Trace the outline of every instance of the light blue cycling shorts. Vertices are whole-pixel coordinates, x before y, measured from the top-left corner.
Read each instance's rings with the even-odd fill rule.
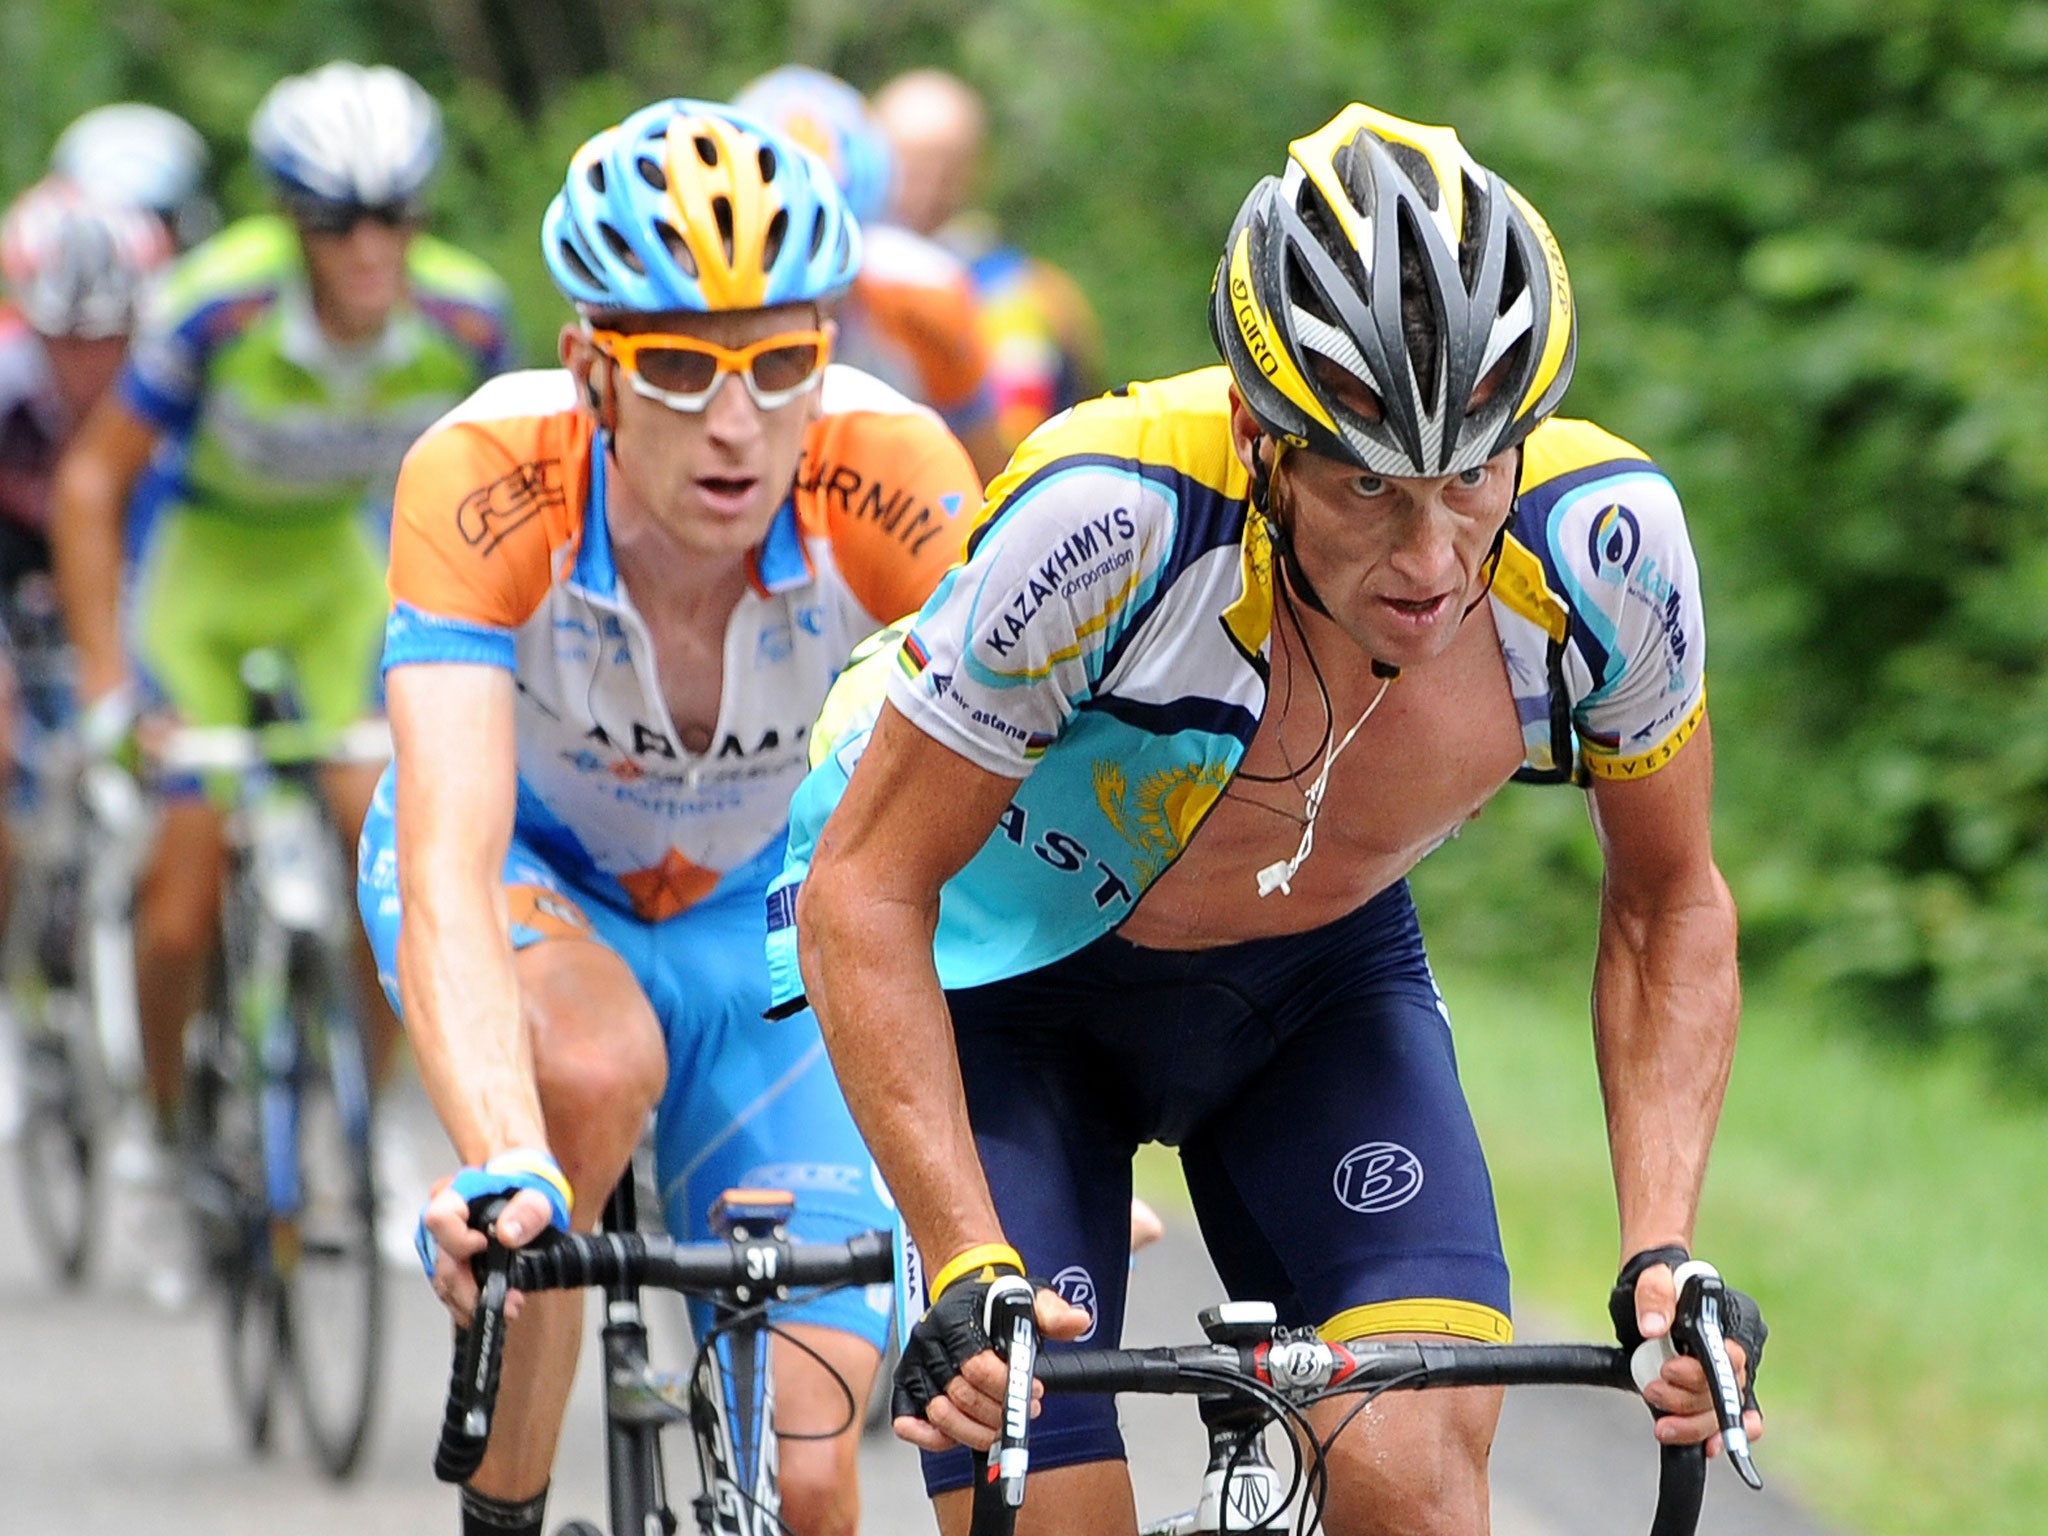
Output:
[[[655,1121],[656,1168],[665,1222],[677,1238],[705,1239],[710,1205],[722,1190],[739,1187],[784,1189],[797,1197],[792,1233],[798,1241],[842,1241],[858,1231],[894,1227],[895,1213],[836,1083],[814,1016],[808,1010],[777,1022],[766,1021],[765,890],[784,860],[780,837],[745,868],[728,875],[704,901],[665,921],[651,925],[576,887],[516,831],[501,876],[510,899],[514,950],[562,938],[596,941],[621,956],[642,988],[665,1032],[669,1081]],[[400,924],[391,773],[387,770],[364,826],[359,852],[358,902],[385,990],[397,1009],[397,955]],[[894,1305],[891,1286],[837,1291],[776,1312],[777,1319],[833,1327],[884,1347]]]

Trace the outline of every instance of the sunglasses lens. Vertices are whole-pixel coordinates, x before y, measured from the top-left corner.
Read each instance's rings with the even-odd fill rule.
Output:
[[[698,395],[711,388],[718,372],[717,360],[708,354],[679,347],[646,346],[638,352],[635,369],[647,383],[663,391],[684,395]]]
[[[817,371],[823,362],[822,347],[817,341],[803,341],[776,347],[756,354],[752,366],[752,378],[759,389],[771,395],[802,387]]]
[[[391,228],[403,228],[419,222],[420,206],[406,199],[375,205],[305,199],[292,202],[288,210],[301,228],[312,234],[346,236],[366,219]]]

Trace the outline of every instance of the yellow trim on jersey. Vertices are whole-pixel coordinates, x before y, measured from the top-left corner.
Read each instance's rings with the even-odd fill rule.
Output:
[[[1703,681],[1699,698],[1692,710],[1660,744],[1647,752],[1626,757],[1602,752],[1582,742],[1581,756],[1587,771],[1594,777],[1612,780],[1635,780],[1644,778],[1665,767],[1685,744],[1705,717],[1707,698]]]
[[[1272,632],[1275,597],[1271,543],[1264,522],[1255,511],[1248,512],[1241,551],[1242,594],[1225,609],[1220,620],[1241,654],[1256,665]]]
[[[1650,468],[1650,456],[1634,445],[1591,422],[1580,419],[1553,417],[1536,428],[1525,440],[1520,489],[1527,492],[1567,474],[1597,465],[1635,460]]]
[[[1318,1330],[1325,1340],[1340,1342],[1391,1334],[1443,1335],[1489,1343],[1512,1343],[1514,1326],[1506,1315],[1482,1304],[1451,1298],[1413,1298],[1356,1306],[1335,1315]]]
[[[1544,629],[1556,641],[1562,643],[1568,635],[1569,616],[1566,606],[1547,586],[1540,560],[1511,534],[1504,536],[1501,553],[1490,592],[1513,612]]]

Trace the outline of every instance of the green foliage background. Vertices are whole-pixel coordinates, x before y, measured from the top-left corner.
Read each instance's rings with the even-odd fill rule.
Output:
[[[572,149],[588,132],[657,94],[725,95],[758,69],[792,56],[834,68],[867,88],[912,62],[948,64],[986,89],[998,123],[988,193],[1019,240],[1071,269],[1099,304],[1117,376],[1155,375],[1208,360],[1203,300],[1219,241],[1244,190],[1280,165],[1284,144],[1351,98],[1459,127],[1468,144],[1544,209],[1571,261],[1583,309],[1580,374],[1570,404],[1653,451],[1685,494],[1708,582],[1723,856],[1745,911],[1747,962],[1832,986],[1842,1014],[1912,1038],[1986,1041],[2016,1081],[2048,1083],[2048,1037],[2033,1002],[2048,972],[2048,559],[2048,4],[1992,0],[1522,0],[1157,0],[1122,6],[1079,0],[573,0],[537,7],[511,0],[34,0],[0,9],[0,187],[30,180],[62,122],[94,102],[131,94],[181,110],[214,142],[231,206],[260,199],[241,150],[248,113],[277,74],[341,55],[398,62],[443,96],[453,144],[437,193],[442,231],[492,259],[516,286],[528,351],[544,360],[561,313],[535,251],[536,221]],[[1519,959],[1556,952],[1597,877],[1575,795],[1530,790],[1507,797],[1473,833],[1488,850],[1424,881],[1459,944]],[[1531,922],[1527,882],[1555,896]]]

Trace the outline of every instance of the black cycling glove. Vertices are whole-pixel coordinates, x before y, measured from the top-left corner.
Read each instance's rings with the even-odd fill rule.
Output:
[[[1619,1343],[1632,1352],[1644,1342],[1636,1321],[1635,1296],[1638,1279],[1647,1269],[1662,1264],[1675,1268],[1691,1257],[1687,1250],[1675,1245],[1644,1250],[1631,1257],[1622,1267],[1609,1297],[1609,1311]],[[1754,1297],[1723,1282],[1722,1331],[1726,1338],[1741,1345],[1746,1355],[1745,1408],[1756,1408],[1755,1386],[1769,1331]]]
[[[931,1401],[941,1396],[967,1360],[993,1347],[989,1330],[993,1297],[1000,1291],[1024,1287],[1027,1306],[1038,1288],[1008,1264],[995,1264],[952,1282],[910,1331],[895,1372],[891,1408],[892,1415],[922,1417]]]

